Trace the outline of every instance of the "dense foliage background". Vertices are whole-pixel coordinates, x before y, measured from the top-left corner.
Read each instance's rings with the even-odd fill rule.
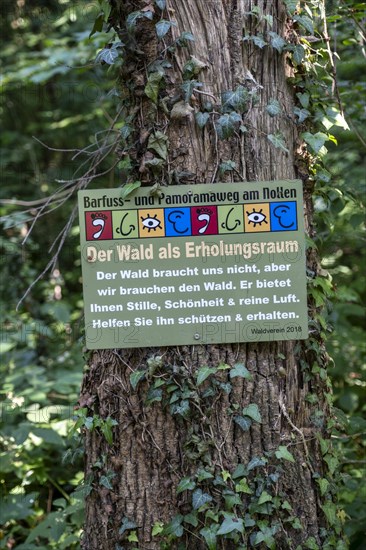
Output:
[[[2,223],[1,297],[3,313],[0,347],[2,355],[0,370],[2,380],[0,438],[1,478],[0,548],[34,549],[79,549],[84,497],[89,485],[83,483],[81,442],[77,433],[70,433],[84,367],[82,335],[82,296],[77,221],[73,227],[56,264],[33,288],[16,311],[17,302],[47,264],[49,250],[71,214],[75,200],[74,195],[47,216],[47,198],[66,181],[81,175],[80,165],[92,159],[118,109],[118,92],[115,88],[116,64],[110,66],[99,59],[95,64],[96,53],[109,44],[110,34],[90,30],[102,30],[103,20],[102,12],[107,10],[107,2],[90,3],[65,0],[6,0],[3,4],[1,61],[2,65],[1,113],[3,121],[1,166],[2,170],[0,214]],[[334,423],[334,441],[339,449],[340,470],[343,478],[340,495],[345,512],[344,519],[352,550],[364,548],[366,517],[365,445],[366,423],[366,342],[365,315],[366,277],[363,269],[366,263],[365,233],[363,224],[365,191],[366,117],[365,82],[361,80],[366,68],[365,41],[362,31],[365,4],[342,1],[328,3],[328,26],[338,74],[338,91],[350,130],[339,128],[335,134],[339,144],[329,146],[314,200],[317,225],[317,245],[332,288],[325,326],[328,333],[328,352],[335,362],[330,374],[333,382],[337,414]],[[124,181],[124,163],[91,184],[96,187],[116,187]],[[107,171],[112,161],[107,158],[99,165],[99,171]],[[29,235],[36,213],[41,216]],[[324,96],[328,93],[330,83],[324,80]],[[118,121],[116,128],[123,128],[123,121]]]

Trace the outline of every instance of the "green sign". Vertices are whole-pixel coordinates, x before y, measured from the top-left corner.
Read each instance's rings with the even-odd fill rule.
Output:
[[[123,199],[121,189],[80,191],[79,196],[82,265],[85,309],[86,346],[90,349],[125,348],[140,347],[304,339],[308,336],[305,263],[305,239],[303,217],[302,182],[286,181],[180,186],[163,187],[159,195],[150,194],[152,188],[141,188]]]

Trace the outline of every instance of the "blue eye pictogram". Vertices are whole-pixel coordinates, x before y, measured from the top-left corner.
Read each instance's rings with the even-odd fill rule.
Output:
[[[148,230],[149,234],[151,230],[152,230],[156,231],[158,228],[162,229],[161,222],[157,217],[157,214],[153,217],[148,214],[147,214],[146,218],[141,217],[143,228]]]
[[[246,212],[248,219],[249,224],[253,223],[254,227],[254,228],[258,225],[262,226],[262,223],[268,224],[267,220],[266,219],[266,215],[262,213],[262,209],[261,208],[258,212],[253,208],[253,212]]]

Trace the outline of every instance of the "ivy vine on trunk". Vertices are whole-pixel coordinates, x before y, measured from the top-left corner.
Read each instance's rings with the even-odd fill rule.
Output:
[[[326,373],[327,359],[322,344],[321,293],[310,299],[311,337],[305,344],[296,341],[154,348],[101,350],[90,353],[80,399],[78,422],[85,432],[87,502],[85,531],[82,543],[84,550],[159,549],[332,548],[345,548],[332,492],[332,478],[337,466],[329,441],[328,426],[331,395]],[[311,33],[311,18],[297,10],[294,2],[250,0],[218,0],[214,2],[165,0],[113,0],[108,21],[116,39],[99,53],[98,61],[119,67],[118,89],[125,123],[121,132],[121,148],[117,151],[129,183],[140,182],[158,194],[163,185],[287,179],[302,178],[304,185],[306,227],[311,238],[313,180],[309,175],[315,159],[307,152],[300,134],[310,111],[297,101],[304,88],[296,88],[296,75],[301,73],[306,50],[296,31],[301,26]],[[308,270],[313,279],[317,274],[317,258],[311,247],[308,254]],[[321,149],[326,138],[309,134]]]

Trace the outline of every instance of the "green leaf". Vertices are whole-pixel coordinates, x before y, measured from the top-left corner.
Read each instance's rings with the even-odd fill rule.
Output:
[[[250,404],[246,407],[242,411],[243,416],[245,416],[249,417],[255,421],[259,423],[261,423],[261,415],[257,404]]]
[[[233,171],[236,167],[236,162],[235,162],[231,160],[226,160],[222,162],[221,163],[219,167],[221,173],[224,173],[229,171]]]
[[[326,494],[330,485],[329,481],[328,480],[324,478],[321,478],[316,480],[319,485],[321,494],[323,496]]]
[[[280,460],[282,459],[295,463],[295,460],[293,456],[288,450],[286,446],[279,446],[278,450],[275,452],[275,456]]]
[[[305,544],[305,548],[312,550],[319,550],[319,547],[317,543],[316,544],[316,540],[314,537],[310,537],[306,540]]]
[[[118,57],[119,57],[119,52],[117,47],[112,47],[110,48],[103,48],[97,55],[95,61],[95,63],[99,63],[104,62],[110,65],[113,65]]]
[[[209,376],[216,373],[217,369],[214,367],[202,366],[197,372],[197,384],[198,386],[204,382]]]
[[[103,28],[104,19],[105,15],[103,11],[99,13],[96,18],[91,32],[90,31],[89,38],[90,38],[97,32],[102,32]]]
[[[298,1],[296,0],[284,0],[289,15],[293,15],[297,9],[298,3]]]
[[[305,50],[303,46],[299,44],[295,46],[294,46],[292,54],[293,56],[293,61],[294,61],[296,65],[298,65],[302,62],[305,57]]]
[[[314,34],[314,28],[313,23],[309,16],[305,16],[295,15],[293,18],[296,22],[312,35]]]
[[[190,479],[190,477],[184,477],[179,483],[177,487],[176,493],[178,494],[184,491],[188,490],[192,490],[195,488],[196,484],[195,482]]]
[[[205,504],[212,501],[212,496],[208,494],[203,492],[201,489],[197,489],[193,492],[192,497],[192,505],[194,510],[196,510],[200,508]]]
[[[281,133],[277,133],[275,134],[271,134],[267,135],[268,140],[277,148],[278,148],[287,153],[289,153],[289,151],[286,146],[285,144],[284,137]]]
[[[201,536],[203,537],[206,543],[208,550],[216,550],[217,546],[217,539],[216,534],[218,529],[218,525],[211,525],[208,527],[202,528],[200,531]]]
[[[223,140],[227,139],[233,135],[237,126],[242,120],[240,115],[235,112],[231,112],[233,113],[223,115],[217,120],[216,125],[217,134],[219,138]]]
[[[255,45],[261,49],[265,47],[267,44],[267,43],[264,39],[262,34],[258,33],[259,34],[251,36],[249,35],[244,37],[243,40],[244,41],[252,41]]]
[[[245,418],[241,416],[235,416],[234,418],[234,422],[244,431],[248,431],[250,428],[252,424],[252,421],[248,418],[247,417]]]
[[[190,513],[185,515],[184,518],[184,522],[185,522],[193,526],[193,527],[197,527],[198,525],[198,513],[196,512],[192,512]]]
[[[181,88],[184,93],[184,98],[185,102],[189,102],[193,93],[194,88],[197,88],[202,87],[202,83],[195,80],[187,80],[181,84]]]
[[[294,113],[298,118],[298,123],[301,123],[309,117],[311,113],[306,109],[302,109],[298,107],[295,107],[294,109]]]
[[[146,372],[145,370],[137,370],[130,374],[130,382],[133,389],[135,390],[138,384],[141,380],[145,378]]]
[[[200,482],[206,479],[211,479],[214,477],[212,473],[205,470],[206,469],[201,468],[197,470],[197,478],[198,482]]]
[[[142,18],[146,18],[150,20],[154,19],[153,18],[153,13],[150,11],[134,11],[136,12],[131,12],[128,16],[126,20],[126,24],[127,30],[133,30],[136,26],[138,19]]]
[[[273,499],[273,498],[268,492],[264,491],[263,491],[260,496],[259,500],[258,501],[258,505],[259,505],[263,504],[267,502],[271,502]]]
[[[195,57],[196,56],[191,55],[191,59],[186,62],[183,68],[183,79],[186,80],[198,75],[203,69],[207,67],[207,64],[204,62]]]
[[[153,387],[149,389],[146,399],[146,404],[149,405],[153,403],[154,402],[160,402],[162,399],[162,389],[160,388],[153,388]]]
[[[124,517],[122,521],[121,526],[119,530],[119,534],[122,535],[123,535],[126,530],[129,530],[137,528],[137,527],[136,523],[130,520],[126,517]]]
[[[310,97],[309,93],[302,93],[300,92],[296,94],[303,108],[307,109],[309,106],[310,101]]]
[[[227,91],[222,93],[222,110],[225,114],[225,112],[237,111],[241,112],[246,111],[250,101],[250,94],[248,90],[242,86],[239,86],[234,90]]]
[[[253,457],[248,464],[247,469],[249,471],[250,471],[258,467],[262,467],[266,465],[268,461],[265,458]]]
[[[160,10],[164,10],[166,6],[166,0],[155,0],[155,4],[157,5]]]
[[[243,493],[248,494],[252,494],[253,492],[251,488],[249,486],[245,477],[240,480],[240,482],[235,485],[235,491],[238,493],[242,492]]]
[[[113,474],[106,475],[102,475],[99,480],[99,485],[101,485],[110,490],[113,490],[113,486],[111,483],[111,479],[112,479],[117,475],[112,473]]]
[[[184,518],[181,514],[177,514],[177,515],[173,517],[172,521],[169,524],[166,529],[166,534],[170,535],[174,535],[175,537],[180,538],[183,534],[184,530],[182,525],[181,525]]]
[[[335,504],[331,501],[328,501],[323,505],[321,507],[327,519],[328,523],[332,526],[336,525],[339,521],[337,517],[337,509]]]
[[[302,134],[302,137],[306,143],[310,146],[311,150],[316,154],[318,154],[321,149],[326,141],[328,141],[328,135],[321,132],[317,132],[316,134],[311,134],[310,132],[306,132]]]
[[[149,97],[152,100],[154,104],[158,104],[158,97],[160,84],[162,80],[163,76],[160,72],[154,72],[149,75],[147,83],[145,87],[144,92],[148,98]]]
[[[162,159],[167,160],[167,147],[168,137],[160,131],[156,131],[155,133],[150,135],[148,142],[148,149],[154,150]]]
[[[138,542],[138,539],[136,531],[132,531],[128,536],[127,538],[128,542]]]
[[[196,112],[195,115],[195,119],[197,124],[201,129],[205,126],[208,121],[210,116],[209,113],[205,112]]]
[[[238,531],[241,533],[245,532],[244,531],[244,527],[243,520],[242,518],[238,518],[235,516],[230,516],[225,518],[220,527],[217,533],[217,535],[224,535],[230,533],[234,531]]]
[[[245,364],[238,363],[234,365],[234,366],[230,371],[230,378],[241,377],[245,379],[252,379],[252,376],[248,370],[244,365]]]
[[[172,26],[176,26],[176,23],[172,21],[164,20],[160,20],[155,26],[157,35],[159,39],[163,38],[165,36]]]
[[[274,117],[280,114],[281,112],[281,107],[279,102],[275,99],[270,99],[270,100],[267,106],[266,105],[266,110],[271,117]]]
[[[134,182],[125,184],[122,188],[121,193],[121,198],[124,199],[128,197],[130,195],[137,189],[141,186],[141,182],[140,181],[136,181]]]
[[[271,44],[273,48],[274,48],[280,53],[282,52],[284,47],[287,43],[281,36],[276,33],[272,31],[268,33],[271,38]]]
[[[191,32],[185,31],[181,33],[181,34],[176,41],[176,44],[180,46],[187,46],[187,43],[190,42],[194,42],[195,40],[194,36]]]
[[[152,536],[156,536],[161,534],[164,530],[164,524],[161,522],[157,522],[153,525],[152,532]]]

